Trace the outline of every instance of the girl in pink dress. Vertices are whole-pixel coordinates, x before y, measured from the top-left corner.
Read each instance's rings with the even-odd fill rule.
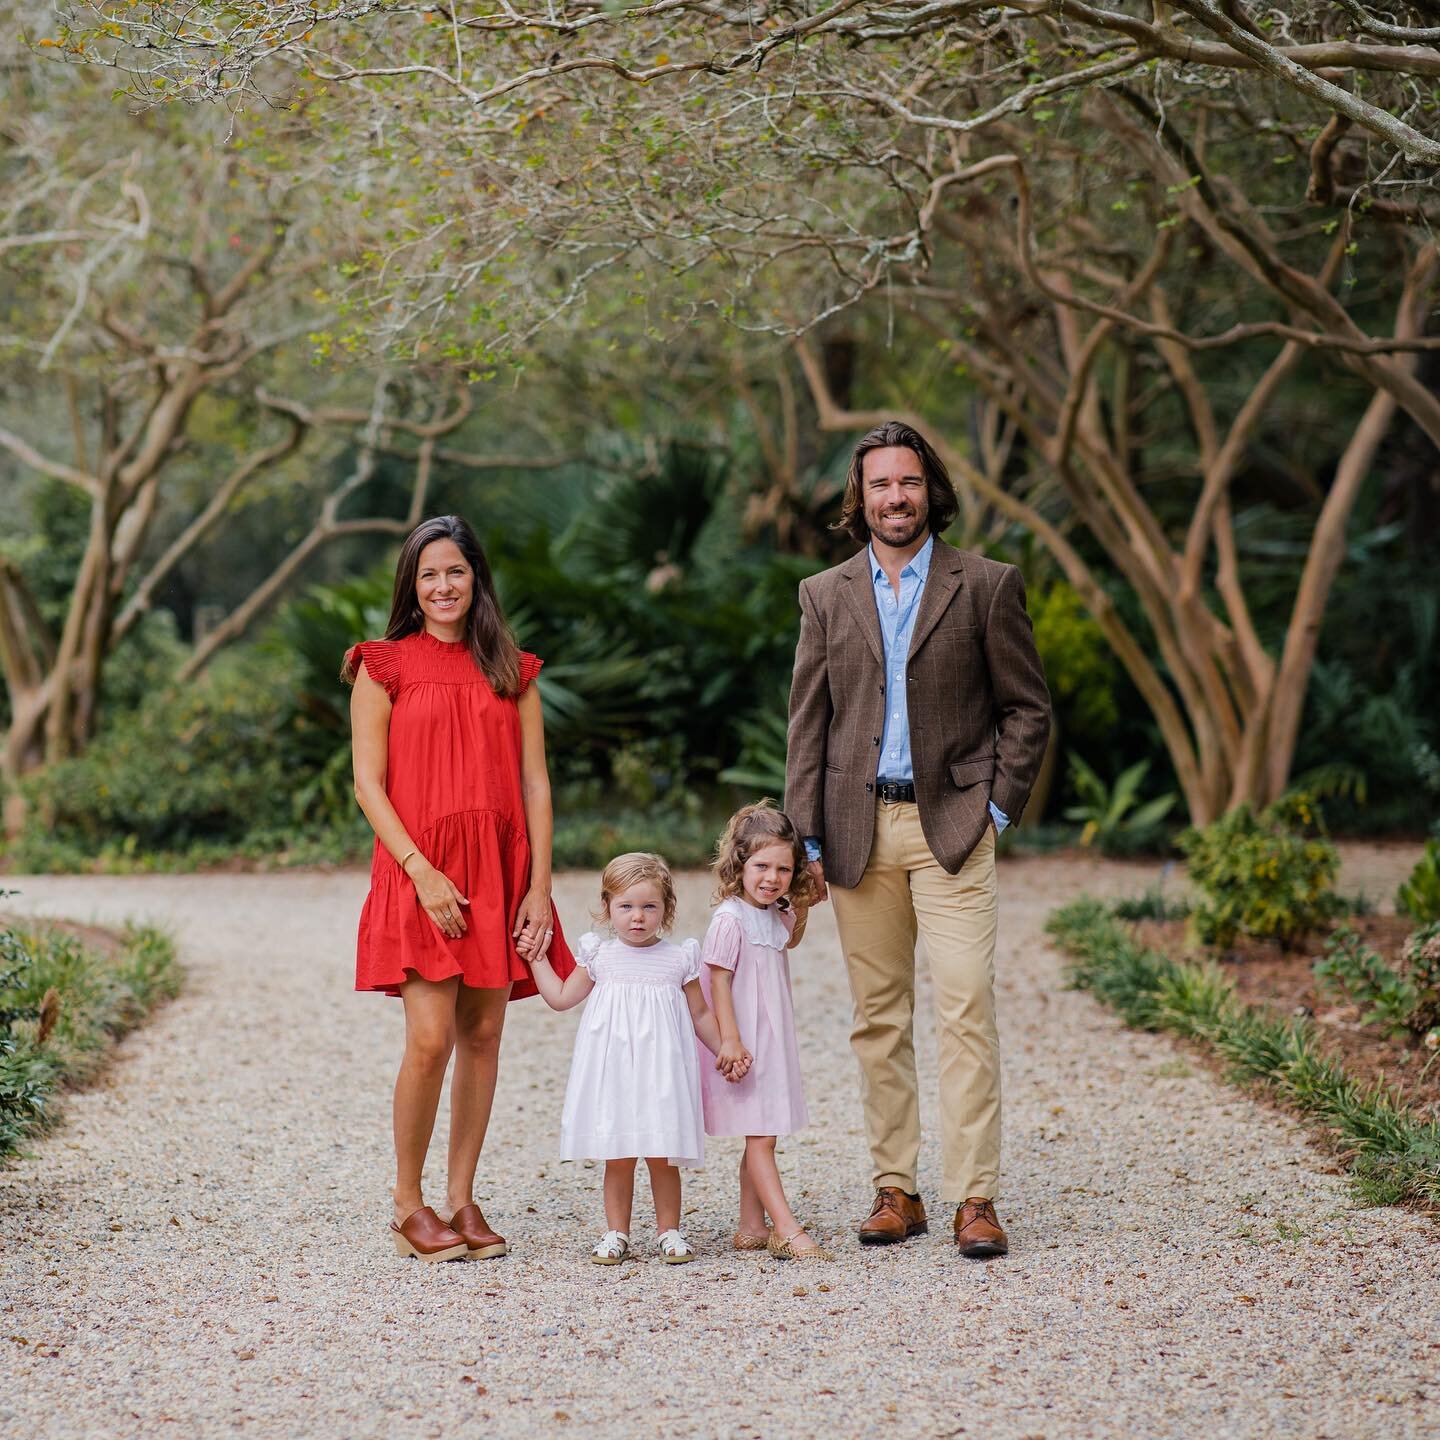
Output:
[[[736,1250],[762,1250],[784,1259],[833,1259],[797,1221],[786,1199],[775,1156],[776,1139],[809,1123],[800,1075],[787,954],[801,940],[817,886],[805,868],[803,844],[791,821],[768,800],[744,807],[732,817],[718,845],[715,865],[717,906],[702,949],[701,985],[719,1026],[722,1045],[740,1047],[753,1058],[748,1075],[731,1084],[709,1064],[701,1066],[704,1125],[708,1136],[744,1136],[745,1149],[740,1166],[740,1222],[732,1243]]]

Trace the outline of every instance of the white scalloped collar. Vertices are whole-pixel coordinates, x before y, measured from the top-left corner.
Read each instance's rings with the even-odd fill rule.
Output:
[[[789,934],[778,911],[773,907],[759,908],[738,897],[730,897],[717,908],[736,917],[748,942],[783,951],[789,943]]]

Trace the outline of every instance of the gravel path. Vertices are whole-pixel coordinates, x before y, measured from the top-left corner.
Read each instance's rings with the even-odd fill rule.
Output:
[[[1040,930],[1049,907],[1081,890],[1133,893],[1154,879],[1154,868],[1063,857],[1003,863],[999,1006],[1005,1058],[1007,1260],[978,1265],[956,1257],[943,1211],[931,1235],[897,1249],[862,1253],[849,1234],[870,1199],[843,975],[829,909],[818,911],[795,969],[814,1126],[781,1157],[799,1210],[841,1247],[838,1265],[803,1267],[729,1253],[737,1143],[716,1142],[708,1169],[686,1185],[687,1225],[702,1258],[671,1268],[653,1259],[643,1180],[634,1230],[646,1258],[610,1271],[585,1262],[601,1220],[598,1171],[553,1159],[573,1022],[533,1000],[512,1007],[480,1199],[514,1251],[504,1261],[429,1267],[395,1259],[387,1242],[388,1105],[402,1022],[398,1003],[349,993],[353,928],[366,881],[359,874],[9,879],[32,911],[111,923],[140,916],[173,926],[191,975],[185,994],[126,1044],[102,1087],[68,1101],[68,1124],[0,1179],[0,1433],[28,1436],[428,1437],[450,1434],[635,1436],[1099,1436],[1434,1437],[1440,1425],[1440,1235],[1429,1222],[1401,1211],[1353,1209],[1345,1184],[1295,1127],[1190,1065],[1167,1041],[1129,1033],[1087,997],[1066,991]],[[1367,846],[1348,851],[1345,885],[1386,896],[1414,856]],[[926,1088],[924,1193],[936,1193],[933,1035],[922,995],[921,1066]],[[703,933],[707,881],[684,877],[680,933]],[[573,874],[556,887],[573,930],[592,897],[594,877]]]

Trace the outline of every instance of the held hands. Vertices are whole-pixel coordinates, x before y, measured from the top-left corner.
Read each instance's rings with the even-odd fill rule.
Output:
[[[818,886],[818,893],[815,900],[815,904],[824,903],[828,898],[828,888],[825,876],[823,862],[818,859],[807,863],[806,869]]]
[[[448,939],[458,939],[467,931],[463,910],[470,903],[447,877],[419,855],[407,858],[406,873],[412,880],[421,905],[437,927]]]
[[[519,957],[528,964],[533,964],[546,956],[553,935],[551,898],[548,892],[532,888],[522,902],[516,917],[513,933]]]
[[[724,1074],[728,1083],[739,1083],[749,1071],[753,1062],[752,1057],[738,1039],[722,1041],[721,1047],[716,1056],[715,1068]]]

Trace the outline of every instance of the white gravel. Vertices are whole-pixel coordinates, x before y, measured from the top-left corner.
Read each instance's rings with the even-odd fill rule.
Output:
[[[1155,868],[1071,857],[1004,861],[999,968],[1006,1093],[1005,1198],[1012,1257],[985,1265],[957,1257],[942,1210],[930,1236],[893,1250],[860,1251],[851,1234],[870,1199],[842,968],[829,909],[819,910],[794,968],[813,1124],[781,1157],[799,1211],[841,1250],[837,1265],[802,1267],[729,1252],[737,1143],[716,1142],[708,1169],[686,1185],[687,1228],[702,1257],[685,1268],[657,1263],[642,1180],[634,1230],[645,1258],[611,1270],[585,1262],[601,1221],[597,1171],[554,1160],[573,1021],[531,1000],[512,1007],[479,1198],[513,1249],[505,1261],[428,1267],[395,1258],[386,1237],[390,1090],[401,1038],[399,1002],[351,993],[353,929],[366,880],[359,874],[7,879],[25,909],[83,920],[153,919],[173,927],[190,973],[186,993],[126,1044],[101,1087],[67,1101],[67,1124],[0,1177],[0,1434],[22,1436],[292,1436],[591,1435],[1084,1437],[1088,1436],[1423,1437],[1440,1432],[1440,1233],[1413,1213],[1353,1209],[1345,1183],[1293,1125],[1202,1073],[1163,1039],[1133,1034],[1085,996],[1060,989],[1060,965],[1040,935],[1048,908],[1079,891],[1135,892],[1155,878]],[[1388,896],[1414,852],[1363,847],[1347,851],[1346,886]],[[926,1102],[922,1187],[937,1194],[933,1032],[923,994],[920,1055]],[[557,885],[562,911],[578,934],[595,878],[571,874]],[[683,878],[680,934],[703,933],[708,881]],[[436,1140],[429,1186],[441,1195],[443,1143]]]

